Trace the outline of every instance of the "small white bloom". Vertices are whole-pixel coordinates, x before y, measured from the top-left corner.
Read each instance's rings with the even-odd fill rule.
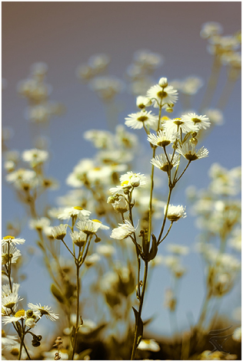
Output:
[[[170,162],[169,164],[165,154],[161,154],[159,155],[158,155],[154,158],[152,158],[151,163],[156,167],[165,172],[167,172],[172,168],[178,165],[180,161],[180,156],[176,155],[174,155],[172,163],[171,164],[172,154],[168,154],[168,158]]]
[[[30,229],[32,229],[39,230],[39,231],[44,229],[44,228],[49,226],[50,224],[50,220],[48,218],[44,217],[43,217],[39,219],[32,219],[29,221],[29,225]]]
[[[103,225],[101,221],[94,219],[92,220],[81,220],[77,223],[76,227],[80,230],[87,234],[87,235],[96,234],[96,232],[100,229],[106,230],[110,228],[104,225]]]
[[[151,105],[152,104],[151,100],[147,97],[143,96],[138,96],[136,100],[136,104],[138,108],[143,109]]]
[[[95,253],[91,255],[86,257],[85,261],[85,265],[88,267],[90,267],[97,263],[100,260],[100,256],[97,254]]]
[[[52,228],[52,234],[55,240],[56,239],[61,240],[66,236],[67,230],[68,225],[66,224],[61,224],[58,226],[56,226]]]
[[[168,206],[167,217],[168,219],[173,222],[177,221],[181,218],[185,218],[186,216],[185,207],[184,207],[181,205],[176,206],[172,205],[170,205]],[[164,208],[164,214],[166,211],[166,205]]]
[[[6,181],[10,183],[13,183],[16,188],[21,189],[28,190],[37,187],[39,183],[39,181],[37,178],[36,172],[32,170],[23,169],[19,169],[13,172],[12,172],[6,176]]]
[[[222,25],[216,22],[208,22],[203,24],[200,34],[202,38],[207,39],[215,35],[221,34],[223,30]]]
[[[233,333],[232,338],[234,341],[241,342],[241,327],[240,327],[236,329],[235,329]]]
[[[110,237],[118,240],[122,240],[126,238],[130,235],[136,231],[136,230],[129,221],[125,220],[125,224],[119,224],[119,227],[112,230],[112,235],[111,233]]]
[[[160,87],[164,88],[168,86],[168,81],[166,77],[162,77],[162,79],[161,77],[158,83]]]
[[[174,142],[176,139],[178,133],[176,132],[169,133],[166,131],[162,131],[160,130],[157,135],[151,133],[147,138],[149,142],[156,146],[165,147]]]
[[[48,158],[48,152],[43,150],[35,149],[30,149],[32,150],[27,150],[23,152],[22,156],[23,160],[32,164],[35,166],[46,161]]]
[[[13,236],[8,236],[10,235],[3,237],[2,241],[1,239],[1,244],[4,245],[8,243],[15,245],[19,244],[23,244],[25,241],[25,239],[16,238]]]
[[[207,109],[205,112],[207,116],[208,116],[210,120],[213,125],[215,124],[218,125],[222,125],[224,121],[223,120],[223,113],[218,109]]]
[[[198,131],[197,130],[197,128],[193,122],[189,120],[184,118],[185,119],[180,118],[176,118],[174,119],[166,121],[168,122],[163,123],[163,127],[166,132],[171,135],[176,134],[180,131],[178,130],[182,130],[183,133],[194,132]]]
[[[2,318],[2,322],[5,324],[7,324],[18,321],[21,319],[24,320],[26,318],[26,314],[25,310],[21,309],[23,310],[18,310],[15,314],[14,316],[3,316]]]
[[[71,238],[75,245],[79,246],[77,247],[83,247],[86,242],[87,238],[87,234],[81,231],[77,232],[78,231],[75,231],[70,234]]]
[[[85,210],[82,208],[78,206],[73,206],[75,207],[66,208],[58,215],[58,219],[64,220],[68,220],[72,217],[78,217],[80,218],[87,217],[92,213],[89,211]]]
[[[157,85],[152,86],[147,92],[147,96],[150,98],[153,103],[155,108],[169,104],[174,104],[177,100],[178,96],[177,95],[177,90],[175,90],[172,86],[168,86],[162,89],[160,85],[157,84]]]
[[[2,264],[4,265],[8,263],[11,259],[11,263],[16,263],[18,259],[21,255],[20,251],[14,246],[11,244],[10,243],[10,248],[8,244],[2,244]]]
[[[184,255],[188,254],[189,250],[189,248],[188,247],[175,244],[168,244],[167,249],[174,254],[180,255]]]
[[[30,303],[28,305],[29,308],[38,313],[40,313],[41,318],[44,315],[49,319],[52,321],[55,321],[60,318],[59,317],[58,315],[52,312],[51,307],[47,306],[41,306],[41,304],[37,304],[37,305]]]
[[[187,142],[186,141],[183,145],[178,147],[176,151],[189,161],[194,161],[198,159],[204,158],[208,156],[209,152],[206,148],[203,147],[198,150],[195,149],[195,145],[193,145]]]
[[[182,121],[189,124],[189,122],[192,122],[197,130],[204,129],[210,127],[210,122],[209,118],[205,115],[198,115],[194,113],[189,113],[187,114],[182,116]]]
[[[142,340],[141,340],[137,348],[141,350],[148,350],[150,351],[157,352],[161,349],[160,348],[159,344],[152,339],[148,340],[149,339],[144,339]]]
[[[98,245],[97,249],[97,253],[98,253],[104,256],[109,257],[113,255],[114,253],[115,255],[115,248],[111,245],[105,244],[107,245]]]
[[[133,128],[134,129],[139,129],[143,128],[143,125],[148,126],[154,129],[156,129],[158,121],[158,117],[152,114],[151,115],[151,111],[148,112],[144,110],[142,110],[142,111],[128,115],[129,116],[124,119],[126,119],[125,124],[129,127]]]

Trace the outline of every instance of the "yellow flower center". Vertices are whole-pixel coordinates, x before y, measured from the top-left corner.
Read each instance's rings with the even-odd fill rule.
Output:
[[[74,209],[79,210],[83,210],[83,208],[78,206],[75,206]]]
[[[16,312],[14,317],[24,317],[25,315],[25,310],[21,309],[23,310],[20,310]]]
[[[145,340],[144,338],[143,342],[148,345],[150,344],[150,340]]]
[[[170,120],[170,118],[166,116],[164,116],[160,119],[163,121]]]
[[[95,171],[100,171],[101,169],[101,167],[96,167],[92,169]]]
[[[121,186],[124,186],[129,184],[129,181],[123,181],[121,184]]]
[[[10,235],[3,237],[4,240],[12,239],[16,239],[15,238],[14,236],[8,236]]]
[[[96,219],[91,220],[94,222],[97,222],[101,224],[102,222]]]

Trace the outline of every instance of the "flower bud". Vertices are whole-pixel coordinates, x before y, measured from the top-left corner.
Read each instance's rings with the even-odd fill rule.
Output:
[[[167,107],[166,110],[166,112],[171,113],[173,112],[173,108],[169,107]]]
[[[166,77],[162,77],[161,79],[160,77],[159,83],[160,87],[164,88],[168,86],[168,82]]]
[[[134,187],[138,187],[140,184],[140,178],[135,176],[133,176],[130,181],[131,185]]]

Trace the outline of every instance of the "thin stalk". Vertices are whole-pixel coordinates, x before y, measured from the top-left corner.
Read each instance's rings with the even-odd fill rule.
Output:
[[[74,354],[76,349],[77,339],[78,330],[79,320],[79,273],[80,267],[78,263],[76,266],[76,274],[77,292],[77,298],[76,315],[76,324],[75,333],[73,349],[72,356],[72,361],[74,358]]]
[[[173,187],[171,187],[170,186],[169,191],[167,202],[166,209],[164,216],[163,222],[160,233],[158,239],[159,240],[161,239],[164,229],[166,221],[168,210],[168,208],[170,200]]]
[[[141,294],[139,309],[138,314],[139,312],[139,316],[140,317],[136,318],[136,323],[134,337],[132,352],[131,356],[131,360],[133,360],[137,349],[137,345],[138,323],[141,318],[143,304],[145,292],[146,286],[147,277],[148,273],[148,261],[145,261],[144,278],[143,283],[142,296]]]
[[[66,244],[64,240],[65,239],[61,239],[62,243],[63,242],[67,249],[74,258],[75,260],[75,255],[74,255]]]
[[[182,177],[189,166],[191,162],[190,160],[189,160],[187,165],[180,176],[176,179],[173,181],[177,183],[181,178]]]
[[[172,227],[173,223],[172,221],[170,225],[170,226],[166,234],[163,238],[163,239],[158,241],[158,245],[163,242],[163,241],[168,235]]]

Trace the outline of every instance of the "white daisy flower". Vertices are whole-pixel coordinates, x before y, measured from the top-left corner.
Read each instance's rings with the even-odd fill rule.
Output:
[[[86,257],[85,261],[85,265],[88,267],[90,267],[97,263],[100,260],[100,256],[97,254],[95,253],[91,255]]]
[[[151,111],[148,112],[144,110],[140,111],[141,112],[130,114],[126,119],[125,124],[129,127],[133,128],[134,129],[139,129],[143,128],[143,125],[148,126],[154,129],[156,129],[158,121],[158,117],[152,114],[151,115]]]
[[[186,216],[185,207],[184,207],[181,205],[176,206],[172,205],[169,205],[168,208],[167,217],[170,221],[174,222],[179,220],[181,218],[185,218]],[[164,208],[164,214],[166,211],[166,205]]]
[[[23,310],[18,310],[15,314],[14,316],[4,316],[2,317],[2,321],[5,325],[13,322],[16,322],[22,319],[23,321],[26,317],[26,313],[25,310],[21,309]]]
[[[40,313],[41,318],[44,315],[49,319],[52,321],[55,321],[60,318],[59,317],[58,315],[52,312],[51,307],[45,306],[41,306],[41,304],[33,305],[35,304],[29,303],[28,306],[29,308],[38,313]]]
[[[2,244],[2,264],[4,265],[8,263],[11,259],[11,263],[16,263],[18,259],[21,255],[20,251],[15,247],[11,244],[10,243],[10,247],[8,244]]]
[[[30,229],[34,229],[40,231],[44,229],[44,228],[49,226],[50,224],[50,220],[48,218],[44,217],[43,217],[39,219],[32,219],[29,221],[29,225]]]
[[[160,348],[159,344],[152,339],[148,340],[150,339],[144,339],[142,340],[141,340],[137,348],[141,350],[146,350],[150,351],[157,352],[161,349]]]
[[[182,121],[186,123],[189,122],[193,122],[193,123],[197,129],[198,130],[202,129],[206,129],[206,128],[210,127],[210,122],[209,118],[205,115],[198,115],[194,113],[190,113],[182,116]]]
[[[187,255],[189,251],[189,248],[188,247],[176,244],[169,244],[168,246],[167,244],[167,249],[174,254],[181,255]]]
[[[146,176],[142,174],[138,173],[134,173],[131,171],[128,172],[120,177],[120,180],[121,184],[127,182],[132,186],[134,187],[143,186],[146,184]]]
[[[110,237],[118,240],[122,240],[126,238],[133,233],[135,233],[136,230],[128,220],[125,220],[125,224],[119,224],[119,227],[112,230],[112,235],[111,233]]]
[[[25,239],[16,238],[13,236],[8,236],[10,235],[3,237],[3,239],[1,241],[2,245],[8,244],[9,243],[15,245],[19,244],[23,244],[25,241]]]
[[[20,286],[20,284],[14,283],[12,285],[12,292],[9,285],[9,284],[2,285],[2,298],[6,297],[12,294],[18,295],[18,291]]]
[[[102,245],[98,245],[97,248],[97,253],[98,253],[106,257],[109,257],[113,255],[114,253],[115,255],[115,248],[111,245],[106,244]]]
[[[151,100],[147,97],[143,96],[138,96],[136,100],[136,104],[138,108],[143,109],[151,105],[152,104]]]
[[[78,206],[73,206],[75,207],[66,208],[58,215],[58,219],[64,220],[68,220],[72,217],[80,217],[80,218],[84,217],[88,217],[91,213],[90,211],[85,210],[82,208]]]
[[[193,145],[187,142],[186,142],[181,146],[183,147],[179,146],[176,150],[176,151],[189,161],[194,161],[198,159],[204,158],[208,156],[209,152],[206,148],[203,147],[198,150],[195,149],[195,145]]]
[[[241,342],[241,327],[240,327],[236,329],[235,329],[232,336],[232,339],[237,342]]]
[[[176,132],[169,133],[166,131],[164,131],[160,130],[157,135],[151,133],[147,138],[149,142],[156,146],[165,147],[174,142],[176,139],[178,133]]]
[[[174,155],[172,163],[168,163],[168,162],[167,158],[165,154],[162,154],[158,155],[154,158],[152,158],[151,163],[152,164],[156,167],[165,172],[167,172],[171,169],[179,164],[180,160],[180,156],[178,155]],[[172,154],[168,154],[168,159],[171,160],[172,158]]]
[[[177,90],[175,90],[172,86],[168,86],[164,88],[163,88],[158,84],[153,86],[147,91],[147,95],[151,100],[152,101],[155,108],[158,108],[159,106],[163,106],[167,104],[174,104],[177,100],[178,96],[177,95]]]
[[[80,230],[87,234],[87,235],[96,234],[96,232],[100,229],[106,230],[110,228],[109,227],[102,224],[102,222],[98,220],[94,219],[95,220],[81,220],[77,223],[76,227]]]
[[[176,134],[178,133],[180,129],[181,129],[183,133],[187,133],[192,131],[195,132],[198,130],[194,123],[187,119],[178,118],[174,118],[176,119],[169,120],[163,124],[164,131],[171,135]]]
[[[4,346],[12,346],[16,344],[17,343],[18,337],[17,336],[7,335],[6,335],[4,330],[2,330],[2,334],[1,341],[3,349],[6,347]]]
[[[31,170],[23,169],[19,169],[13,172],[12,172],[6,176],[6,181],[10,183],[13,183],[16,188],[21,189],[28,190],[37,187],[39,183],[39,181],[36,176],[37,176],[35,171]]]
[[[52,234],[55,240],[56,239],[61,240],[66,236],[67,230],[68,225],[66,224],[61,224],[58,226],[56,226],[52,228]]]
[[[223,30],[222,25],[216,22],[206,22],[208,23],[204,23],[201,30],[200,35],[202,38],[207,39],[215,35],[221,34]]]
[[[81,231],[77,232],[78,231],[75,231],[70,234],[71,238],[75,245],[79,246],[77,247],[83,247],[86,242],[87,238],[87,234]]]
[[[48,152],[43,150],[35,149],[30,149],[32,150],[27,150],[23,152],[22,157],[24,161],[32,163],[34,165],[36,165],[45,162],[48,158]]]
[[[20,299],[20,298],[16,293],[12,293],[7,296],[3,297],[2,298],[2,306],[5,308],[11,308],[9,309],[13,308],[20,300],[24,300],[22,299],[24,298]]]

